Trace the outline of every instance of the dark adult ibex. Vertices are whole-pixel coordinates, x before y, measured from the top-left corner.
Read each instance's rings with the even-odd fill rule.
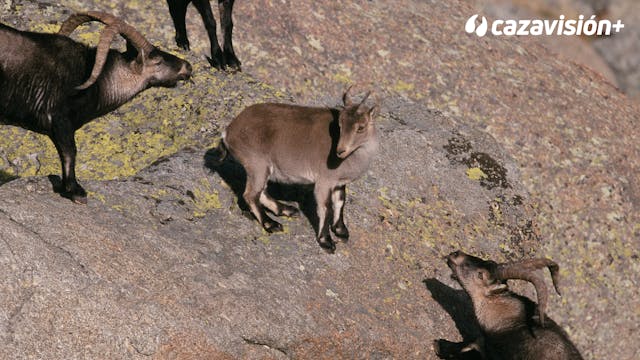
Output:
[[[244,198],[254,216],[268,232],[280,231],[283,227],[265,213],[264,206],[276,215],[294,215],[298,209],[275,200],[267,194],[266,187],[269,180],[292,184],[313,184],[319,222],[317,240],[321,247],[330,252],[335,251],[335,245],[329,233],[330,228],[336,236],[347,240],[349,233],[343,219],[346,185],[359,177],[366,171],[378,147],[377,133],[374,122],[376,106],[369,108],[364,103],[369,93],[358,103],[352,103],[348,89],[343,96],[344,108],[319,108],[270,103],[253,105],[242,111],[226,129],[219,150],[225,156],[227,151],[243,165],[247,173],[247,180]],[[332,209],[332,219],[329,224],[328,208]]]
[[[221,28],[224,40],[222,50],[218,42],[216,31],[216,22],[211,9],[210,0],[167,0],[170,12],[176,32],[175,38],[177,45],[185,50],[189,50],[189,42],[186,29],[186,17],[187,7],[189,3],[193,3],[201,16],[210,40],[211,54],[211,58],[207,57],[210,65],[218,69],[223,69],[227,67],[233,70],[240,70],[241,64],[235,54],[232,41],[232,34],[233,26],[232,15],[234,0],[218,0],[218,4],[220,16]]]
[[[558,265],[549,259],[529,259],[507,264],[498,264],[456,251],[447,256],[447,263],[453,272],[453,276],[471,297],[478,322],[485,336],[462,350],[478,350],[486,359],[522,359],[577,360],[583,358],[560,326],[550,319],[545,319],[544,313],[547,302],[548,292],[543,280],[535,271],[549,267],[555,288],[558,293]],[[510,292],[506,282],[510,279],[519,279],[531,282],[535,287],[538,299],[538,305],[527,298]]]
[[[158,49],[150,43],[135,29],[112,15],[98,12],[72,14],[62,25],[58,34],[51,34],[22,31],[0,24],[0,122],[25,128],[49,136],[57,149],[62,165],[62,193],[76,202],[86,203],[86,192],[77,182],[75,175],[76,146],[74,136],[76,130],[92,120],[117,108],[145,89],[156,86],[171,87],[176,85],[178,81],[188,79],[191,74],[191,65],[185,61]],[[102,32],[97,48],[91,48],[67,37],[77,26],[95,19],[107,25]],[[108,49],[116,34],[124,35],[128,50],[124,53]]]

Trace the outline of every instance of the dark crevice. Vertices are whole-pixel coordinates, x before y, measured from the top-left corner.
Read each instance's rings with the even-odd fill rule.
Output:
[[[262,346],[266,347],[273,350],[277,351],[288,357],[288,349],[276,345],[271,341],[261,340],[257,340],[249,338],[243,336],[242,338],[244,342],[251,345]]]

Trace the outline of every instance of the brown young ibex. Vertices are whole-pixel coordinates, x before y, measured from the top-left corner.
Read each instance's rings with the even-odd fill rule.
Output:
[[[74,137],[75,131],[90,121],[115,109],[132,99],[138,93],[150,87],[173,87],[178,81],[188,79],[191,74],[191,64],[156,48],[131,26],[112,15],[99,12],[87,12],[73,15],[63,23],[58,34],[39,33],[22,31],[0,24],[0,123],[18,126],[49,136],[57,149],[62,165],[62,194],[77,202],[86,203],[86,192],[78,183],[75,176],[76,145]],[[102,32],[97,48],[92,48],[77,42],[68,37],[77,26],[95,19],[107,25]],[[127,50],[124,54],[110,49],[111,42],[117,34],[123,35],[127,41]]]
[[[560,326],[550,319],[545,319],[545,311],[548,295],[547,289],[542,278],[534,272],[540,269],[549,268],[555,288],[558,293],[558,265],[549,259],[529,259],[507,264],[498,264],[456,251],[446,257],[448,265],[453,272],[452,277],[457,280],[471,298],[476,316],[484,337],[462,350],[477,350],[488,359],[520,359],[577,360],[583,358]],[[535,287],[538,299],[538,306],[526,297],[515,294],[509,290],[506,281],[510,279],[519,279],[531,282]]]
[[[253,105],[242,111],[230,124],[225,131],[219,149],[223,160],[228,151],[246,170],[247,180],[243,197],[255,217],[268,232],[280,231],[283,227],[265,213],[264,207],[276,215],[295,215],[298,209],[275,200],[266,193],[267,181],[293,184],[314,184],[314,194],[317,205],[318,227],[317,240],[321,247],[330,252],[335,251],[335,245],[329,233],[330,228],[336,236],[346,240],[349,235],[343,219],[346,185],[358,178],[365,172],[377,150],[378,142],[374,119],[377,106],[367,107],[364,103],[369,93],[358,103],[354,103],[349,96],[350,87],[343,95],[344,108],[319,108],[273,103]],[[331,210],[332,216],[330,221],[328,214]]]

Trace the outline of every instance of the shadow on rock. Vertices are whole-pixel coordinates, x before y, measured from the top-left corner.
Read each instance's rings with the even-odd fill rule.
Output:
[[[18,177],[7,172],[2,170],[0,170],[0,185],[2,185],[18,178]]]
[[[448,286],[436,279],[432,278],[423,280],[423,282],[431,294],[433,299],[450,315],[463,339],[463,341],[458,343],[442,339],[434,340],[434,348],[438,356],[443,359],[482,359],[481,354],[474,350],[460,353],[461,350],[481,336],[481,331],[479,326],[476,321],[472,303],[465,291],[454,289]]]
[[[204,156],[204,165],[213,172],[218,173],[225,182],[232,190],[238,200],[238,206],[249,218],[254,219],[250,212],[249,206],[244,200],[243,195],[246,185],[247,174],[242,165],[237,162],[230,156],[226,159],[221,161],[218,148],[212,148],[207,151]],[[301,212],[307,219],[317,234],[319,222],[316,211],[317,204],[313,195],[313,185],[284,184],[269,182],[267,188],[267,192],[274,198],[278,200],[291,203],[296,203]]]
[[[67,199],[72,200],[72,194],[66,191],[64,188],[63,184],[62,179],[60,176],[51,174],[51,175],[46,176],[50,182],[51,183],[53,192],[57,193],[58,194],[62,197]]]

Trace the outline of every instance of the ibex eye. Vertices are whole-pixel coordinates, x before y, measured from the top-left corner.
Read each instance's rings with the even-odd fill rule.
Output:
[[[363,132],[365,128],[365,126],[363,125],[358,125],[357,128],[357,132]]]

